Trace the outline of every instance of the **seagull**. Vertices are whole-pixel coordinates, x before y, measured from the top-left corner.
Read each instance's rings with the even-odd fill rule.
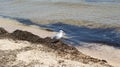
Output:
[[[56,35],[51,38],[54,39],[58,40],[62,38],[63,36],[63,30],[60,30]]]

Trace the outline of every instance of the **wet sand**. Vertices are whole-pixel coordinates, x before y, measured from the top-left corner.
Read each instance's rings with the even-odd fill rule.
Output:
[[[59,64],[57,64],[58,61],[56,61],[56,56],[53,52],[52,54],[51,51],[47,53],[43,51],[44,52],[38,51],[41,50],[43,48],[44,50],[47,49],[42,47],[43,46],[38,45],[34,46],[29,44],[32,44],[28,42],[18,41],[17,42],[15,41],[3,39],[1,40],[0,41],[0,45],[1,43],[0,49],[3,54],[7,55],[8,53],[8,55],[12,55],[11,56],[9,57],[15,57],[13,56],[14,54],[15,56],[16,54],[16,49],[18,50],[20,49],[21,50],[18,55],[17,53],[17,57],[16,63],[15,61],[13,64],[14,65],[24,65],[24,61],[28,66],[35,65],[39,66],[43,64],[44,65],[56,66],[53,64],[52,63],[56,63],[56,65],[60,66],[59,65]],[[90,48],[89,49],[90,45],[86,46],[84,46],[84,49],[82,46],[78,46],[81,48],[78,48],[80,51],[87,55],[97,58],[104,59],[110,64],[116,67],[119,67],[119,63],[120,61],[117,59],[120,59],[119,54],[120,50],[112,47],[106,46],[107,47],[102,46],[104,47],[97,46],[93,44],[91,45],[94,45]],[[27,26],[23,24],[17,22],[19,21],[14,20],[1,18],[0,25],[0,27],[3,27],[4,28],[11,33],[15,30],[18,29],[19,29],[23,30],[28,31],[43,38],[48,37],[49,37],[55,34],[55,32],[46,31],[40,28],[35,26],[30,26],[32,25],[28,26]],[[75,61],[68,60],[64,59],[60,62],[60,63],[64,60],[66,62],[64,62],[60,65],[68,65],[65,67],[72,67],[78,65],[76,66],[82,65],[80,66],[84,66],[86,67],[90,65],[93,66],[95,66],[104,67],[98,64],[85,64]],[[47,63],[43,63],[45,62],[41,60],[45,59],[46,58],[50,58],[45,60],[47,60],[52,60],[51,63],[48,61]],[[9,54],[9,53],[8,49],[9,50],[10,50],[10,53],[11,51],[11,50],[15,51],[15,54],[14,53],[13,51],[12,54],[13,55]],[[12,63],[11,60],[12,60],[14,59],[10,59],[10,62],[9,61],[8,65]],[[58,58],[57,56],[57,60],[59,60],[62,58]],[[4,53],[4,50],[8,52],[7,53]],[[54,58],[50,59],[51,55]],[[114,52],[114,55],[110,55],[111,53],[113,54]],[[41,56],[37,56],[40,54],[42,54]],[[39,61],[33,61],[37,59]],[[41,61],[43,62],[41,64],[40,60]],[[35,58],[34,56],[33,54],[35,54]],[[43,59],[39,59],[42,57]],[[15,45],[15,46],[12,45],[16,44]],[[4,47],[7,46],[6,48]],[[105,54],[108,53],[110,54]],[[31,61],[33,62],[28,62]],[[30,50],[29,48],[30,46]],[[41,46],[42,48],[40,48]],[[3,42],[4,41],[6,42]],[[24,45],[25,44],[27,45]],[[27,59],[24,59],[25,58]],[[4,63],[3,64],[4,66]]]
[[[32,33],[37,35],[43,38],[48,37],[49,37],[55,34],[55,32],[49,32],[42,29],[34,25],[32,25],[28,26],[21,23],[16,20],[12,20],[8,18],[4,19],[5,18],[0,18],[0,27],[2,27],[6,29],[7,31],[12,32],[18,29],[27,31],[32,32]]]
[[[38,67],[42,66],[46,67],[50,66],[54,67],[59,66],[57,67],[63,66],[67,67],[80,66],[84,67],[91,66],[98,67],[96,66],[103,67],[112,67],[112,66],[108,64],[106,60],[94,58],[84,54],[80,52],[74,47],[68,44],[63,43],[61,40],[53,40],[49,37],[44,38],[40,38],[40,37],[29,32],[28,31],[16,30],[14,32],[10,33],[5,30],[3,29],[5,28],[0,28],[0,58],[1,56],[0,64],[1,62],[0,66],[4,67],[8,66],[10,67],[10,66],[14,67],[13,66],[17,67],[22,66],[28,67],[31,66],[35,66],[37,65]],[[27,45],[24,45],[25,44]],[[6,46],[8,47],[5,47]]]
[[[103,66],[104,65],[96,64],[98,63],[85,64],[81,62],[76,61],[68,59],[65,59],[59,56],[51,49],[46,47],[39,44],[32,44],[28,42],[24,41],[16,41],[18,42],[8,39],[10,40],[6,39],[0,39],[0,58],[1,58],[0,62],[0,66],[5,67],[7,66],[12,67],[10,66],[20,67],[24,66],[27,67],[35,67],[33,66],[42,67],[40,66],[45,67],[62,67],[60,66],[69,67],[73,67],[73,66],[77,67],[81,66],[79,67],[87,67],[92,66],[96,67],[100,66],[98,67],[103,67]],[[104,67],[110,67],[108,66],[104,66]],[[24,45],[26,44],[27,46]],[[6,46],[8,47],[3,47]]]
[[[109,63],[114,66],[117,67],[119,67],[120,66],[119,62],[120,64],[120,60],[118,59],[120,59],[119,54],[120,56],[120,49],[114,48],[116,47],[106,46],[105,44],[93,43],[87,43],[83,46],[76,46],[77,49],[84,53],[84,54],[89,55],[93,57],[104,59],[108,61],[108,63]]]
[[[24,0],[20,1],[13,0],[11,1],[5,1],[1,0],[0,5],[0,15],[2,18],[0,17],[0,27],[2,27],[10,33],[11,33],[17,29],[30,32],[42,38],[49,37],[53,36],[56,32],[47,31],[42,28],[39,27],[34,25],[26,25],[18,22],[18,20],[12,20],[8,18],[21,18],[28,19],[34,23],[41,24],[45,24],[61,22],[68,24],[70,24],[80,26],[84,26],[90,29],[99,28],[118,28],[113,31],[118,32],[120,32],[120,6],[119,8],[120,4],[119,3],[113,4],[108,3],[98,4],[93,3],[91,4],[79,3],[75,3],[55,2],[40,2],[31,0],[27,1]],[[55,56],[57,55],[47,48],[37,44],[36,45],[25,41],[14,41],[10,39],[0,39],[0,57],[2,58],[1,62],[0,60],[1,66],[7,65],[11,65],[11,64],[16,67],[22,66],[26,65],[27,67],[34,66],[42,67],[51,66],[51,67],[54,66],[77,67],[77,66],[84,67],[94,67],[96,66],[103,67],[103,66],[95,64],[84,64],[77,61],[69,60],[68,60],[58,57]],[[81,46],[77,46],[78,50],[83,53],[90,56],[100,59],[102,59],[106,60],[109,64],[114,66],[115,67],[120,67],[120,56],[119,58],[120,53],[120,49],[104,44],[94,43],[88,43],[87,45]],[[7,18],[5,20],[3,16],[7,16]],[[54,62],[55,64],[55,65],[53,64]],[[15,60],[16,58],[16,62]],[[45,58],[45,62],[44,60]]]

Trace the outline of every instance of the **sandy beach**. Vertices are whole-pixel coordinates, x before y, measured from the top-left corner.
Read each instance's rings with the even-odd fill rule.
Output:
[[[120,1],[118,0],[32,0],[26,1],[28,0],[0,0],[0,67],[120,67]],[[53,43],[54,39],[49,38],[55,35],[60,29],[64,30],[65,33],[67,38],[63,38],[54,42]]]
[[[90,55],[90,56],[98,58],[107,60],[108,62],[109,63],[114,66],[117,67],[119,67],[120,66],[119,62],[120,64],[120,60],[118,59],[120,59],[119,54],[120,56],[120,49],[115,48],[110,46],[107,46],[103,44],[95,43],[90,43],[86,45],[81,47],[75,47],[79,49],[77,50],[79,50],[85,54]]]
[[[91,62],[87,64],[75,60],[67,59],[63,58],[56,54],[52,48],[49,48],[44,46],[40,44],[37,44],[31,43],[27,41],[23,41],[15,40],[15,41],[11,39],[0,39],[0,58],[6,57],[5,58],[9,61],[4,60],[6,59],[1,59],[4,61],[0,61],[0,62],[2,65],[1,66],[5,67],[4,64],[5,64],[10,67],[13,66],[17,67],[21,66],[32,67],[74,67],[72,66],[77,67],[111,67],[109,66],[105,66],[101,64],[97,63],[91,63]],[[81,46],[76,46],[77,49],[81,52],[86,55],[88,55],[94,58],[102,59],[107,61],[108,63],[109,64],[115,67],[119,67],[120,60],[119,54],[120,56],[120,50],[116,48],[108,46],[105,46],[101,44],[97,44],[91,43],[89,45]],[[6,30],[11,33],[17,29],[30,32],[42,38],[49,37],[53,36],[56,32],[47,31],[39,27],[31,25],[29,26],[20,23],[16,20],[12,20],[7,18],[0,18],[0,27],[4,28]],[[13,58],[15,59],[10,59]]]
[[[48,37],[49,37],[55,34],[55,32],[51,32],[45,31],[41,28],[40,28],[37,26],[33,25],[27,26],[21,23],[20,23],[16,20],[12,20],[8,18],[4,19],[5,18],[0,18],[0,27],[3,27],[4,28],[11,33],[12,32],[18,29],[26,31],[28,31],[39,36],[43,38]]]

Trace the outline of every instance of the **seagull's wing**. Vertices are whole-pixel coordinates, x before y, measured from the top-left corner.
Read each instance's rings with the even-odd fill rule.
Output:
[[[51,39],[57,39],[58,37],[57,33],[56,35],[52,36]]]
[[[57,39],[57,36],[53,36],[52,39]]]

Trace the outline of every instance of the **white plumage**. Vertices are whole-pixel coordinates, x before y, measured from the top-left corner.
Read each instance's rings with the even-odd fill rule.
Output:
[[[63,30],[60,30],[59,33],[57,33],[54,37],[53,35],[52,39],[61,39],[63,36]]]

